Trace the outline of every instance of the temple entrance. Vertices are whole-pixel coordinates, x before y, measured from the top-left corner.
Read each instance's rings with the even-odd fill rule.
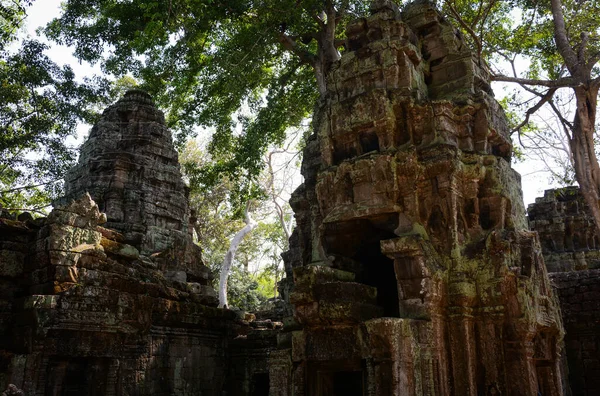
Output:
[[[270,388],[269,379],[269,373],[258,373],[254,374],[252,378],[251,393],[252,396],[268,396]]]
[[[107,381],[110,359],[104,358],[70,358],[66,359],[52,358],[48,365],[48,370],[46,374],[46,387],[45,394],[48,396],[96,396],[105,395],[107,390]]]
[[[309,394],[317,396],[366,396],[366,384],[365,371],[360,362],[336,361],[312,363],[309,370]]]
[[[397,237],[392,231],[397,227],[397,214],[385,214],[366,219],[354,220],[325,225],[325,247],[327,254],[334,257],[334,267],[355,273],[357,282],[366,284],[377,288],[377,304],[383,308],[385,317],[399,317],[399,302],[398,287],[394,269],[394,261],[381,253],[380,241]]]

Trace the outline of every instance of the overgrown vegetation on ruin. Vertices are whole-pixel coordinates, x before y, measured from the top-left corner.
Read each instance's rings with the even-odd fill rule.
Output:
[[[325,92],[325,81],[332,65],[345,49],[344,29],[348,21],[367,14],[371,1],[330,0],[202,1],[182,0],[161,1],[65,0],[62,15],[45,28],[44,34],[55,42],[72,46],[78,60],[101,64],[106,76],[78,82],[69,66],[56,65],[44,52],[48,47],[37,41],[23,41],[18,49],[13,46],[33,0],[1,0],[0,15],[0,205],[14,209],[42,210],[59,191],[62,174],[73,164],[74,150],[66,144],[66,137],[75,133],[77,122],[93,122],[96,110],[115,98],[130,78],[155,97],[159,107],[166,109],[168,125],[176,132],[180,146],[201,129],[213,131],[207,152],[211,160],[187,169],[196,188],[215,189],[227,180],[230,218],[239,218],[249,200],[266,200],[270,193],[262,181],[267,151],[284,143],[289,128],[302,126],[307,134],[310,127],[300,125],[311,115],[314,104]],[[473,47],[481,63],[489,67],[493,80],[518,84],[522,93],[505,101],[514,118],[515,138],[530,126],[532,114],[541,110],[554,113],[568,143],[568,161],[600,227],[600,168],[595,154],[596,108],[600,81],[598,63],[600,59],[600,5],[598,1],[552,0],[543,1],[447,0],[440,5]],[[559,105],[572,98],[570,107]]]

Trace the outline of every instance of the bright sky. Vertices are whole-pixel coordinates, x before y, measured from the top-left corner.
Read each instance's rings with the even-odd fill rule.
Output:
[[[528,204],[535,202],[535,197],[542,197],[545,190],[560,187],[557,183],[551,183],[549,173],[544,170],[544,164],[539,161],[528,160],[522,163],[513,164],[513,168],[521,174],[523,192],[523,196],[525,204],[525,208],[527,209]]]
[[[37,37],[44,42],[52,45],[52,49],[47,53],[57,64],[70,64],[74,70],[78,78],[82,78],[87,75],[99,74],[101,71],[98,65],[93,67],[86,63],[81,63],[72,56],[72,50],[67,47],[49,43],[42,35],[38,37],[36,31],[39,27],[44,26],[53,19],[59,16],[61,11],[60,6],[62,0],[36,0],[28,10],[28,15],[26,21],[26,30],[25,34],[31,37]]]
[[[526,206],[530,203],[534,202],[536,197],[542,196],[545,189],[552,188],[549,180],[549,176],[547,172],[543,172],[544,164],[539,161],[528,160],[522,163],[513,164],[513,167],[521,174],[522,180],[524,200]],[[26,29],[26,34],[35,37],[37,28],[46,24],[51,20],[60,15],[60,6],[61,0],[37,0],[29,10],[28,15]],[[51,49],[48,54],[56,63],[61,64],[69,63],[74,70],[78,78],[101,73],[100,69],[98,65],[93,67],[85,63],[81,63],[72,56],[72,50],[66,47],[53,44]],[[89,126],[82,126],[78,131],[78,138],[68,143],[71,144],[81,144],[83,137],[88,133]],[[493,86],[498,97],[503,95],[498,86]]]

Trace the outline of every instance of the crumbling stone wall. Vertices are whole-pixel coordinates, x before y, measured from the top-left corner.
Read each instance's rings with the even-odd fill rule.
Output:
[[[543,251],[545,262],[549,272],[577,271],[579,270],[600,268],[600,245],[593,220],[578,187],[569,187],[558,189],[546,190],[543,197],[537,198],[535,203],[528,206],[528,216],[530,228],[538,232]]]
[[[30,247],[40,226],[40,222],[31,220],[30,216],[20,216],[20,220],[4,211],[0,210],[0,388],[4,390],[9,381],[7,374],[11,360],[11,355],[9,351],[13,345],[12,329],[14,322],[14,310],[18,308],[20,298],[23,294],[25,287],[22,275],[25,270],[26,263],[25,259],[29,253]]]
[[[57,204],[64,204],[88,192],[99,206],[100,211],[108,216],[104,227],[120,232],[124,242],[135,247],[144,258],[169,250],[178,256],[171,259],[159,260],[161,269],[169,276],[185,282],[188,277],[204,279],[207,271],[199,258],[200,248],[189,242],[192,231],[187,189],[181,177],[177,153],[173,146],[171,133],[165,125],[164,116],[154,105],[150,96],[142,91],[130,90],[119,102],[105,110],[101,119],[92,129],[88,138],[82,146],[78,164],[69,171],[65,179],[65,196]]]
[[[0,219],[3,225],[2,236],[12,238],[18,232],[28,235],[27,251],[20,262],[3,252],[2,263],[23,268],[12,278],[21,289],[10,295],[3,295],[5,303],[11,306],[2,319],[2,387],[12,382],[28,394],[87,394],[91,395],[150,394],[164,395],[205,393],[218,395],[226,375],[226,339],[232,336],[235,326],[235,314],[214,308],[214,293],[205,293],[208,286],[167,281],[157,268],[141,261],[137,248],[123,243],[121,234],[98,225],[105,219],[89,196],[85,196],[53,211],[46,219],[38,220],[37,224]]]
[[[565,344],[569,375],[569,384],[573,395],[591,396],[600,394],[600,269],[557,273],[551,273],[550,277],[560,300],[565,330]]]
[[[535,203],[528,206],[529,227],[539,233],[544,257],[552,282],[560,301],[565,330],[565,340],[566,358],[568,365],[568,381],[573,395],[595,395],[600,394],[600,246],[591,214],[577,186],[545,191],[544,196],[536,199]]]
[[[562,327],[558,304],[552,292],[536,235],[527,230],[518,174],[510,168],[511,145],[504,114],[490,93],[487,73],[456,32],[430,2],[414,2],[400,12],[390,1],[375,2],[372,15],[347,25],[347,49],[328,77],[328,93],[314,116],[315,132],[305,149],[302,170],[306,182],[294,194],[291,201],[298,223],[286,260],[287,281],[280,288],[295,309],[279,338],[279,351],[271,354],[271,395],[415,395],[562,394],[560,363]]]
[[[161,112],[155,108],[150,97],[141,91],[129,91],[124,98],[106,110],[83,147],[79,163],[68,175],[66,181],[67,196],[59,201],[48,217],[34,220],[27,213],[15,218],[4,212],[0,218],[0,389],[12,383],[29,395],[221,395],[225,389],[232,394],[248,394],[254,383],[243,375],[267,375],[266,358],[276,332],[254,330],[234,312],[217,308],[216,294],[211,285],[212,274],[202,262],[200,248],[192,242],[187,195],[173,146]],[[253,372],[238,368],[238,364],[258,366]]]

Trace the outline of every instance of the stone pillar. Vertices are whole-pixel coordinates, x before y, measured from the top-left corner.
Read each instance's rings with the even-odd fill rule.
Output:
[[[291,396],[291,385],[290,381],[292,377],[292,372],[291,351],[286,349],[287,350],[279,350],[271,352],[268,362],[269,368],[270,387],[269,396]]]

